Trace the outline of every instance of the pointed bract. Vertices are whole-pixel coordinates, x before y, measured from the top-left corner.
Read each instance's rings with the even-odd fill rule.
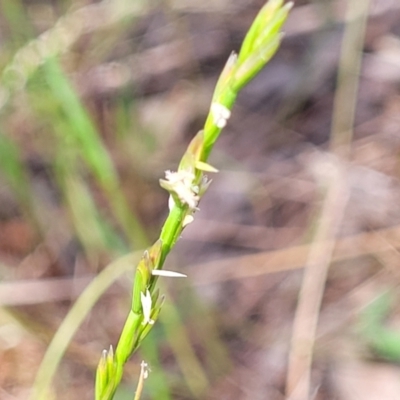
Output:
[[[153,270],[152,274],[157,276],[170,277],[187,277],[187,275],[180,273],[172,271],[162,270]]]
[[[209,164],[205,162],[199,161],[197,161],[195,165],[196,169],[206,172],[210,172],[217,173],[218,171],[219,170]]]

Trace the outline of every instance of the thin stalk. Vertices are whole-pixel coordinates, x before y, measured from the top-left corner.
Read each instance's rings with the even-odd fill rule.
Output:
[[[218,171],[207,162],[215,143],[229,118],[236,98],[241,89],[254,77],[276,52],[282,37],[280,30],[293,3],[282,4],[283,0],[270,0],[260,11],[251,28],[238,55],[231,54],[218,80],[212,99],[209,113],[203,129],[195,135],[182,158],[176,172],[167,171],[164,179],[160,180],[160,185],[170,193],[169,213],[162,228],[159,239],[145,251],[137,267],[133,287],[132,305],[115,351],[111,348],[103,352],[96,375],[96,400],[112,400],[122,378],[124,366],[131,355],[135,352],[149,332],[157,319],[164,300],[156,286],[159,272],[171,275],[170,271],[161,271],[167,256],[181,235],[184,228],[193,221],[200,200],[210,183],[205,173]],[[157,269],[157,275],[152,274]]]

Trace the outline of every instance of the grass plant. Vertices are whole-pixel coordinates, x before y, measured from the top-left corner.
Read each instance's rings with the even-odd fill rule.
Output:
[[[283,4],[283,0],[270,0],[261,10],[249,30],[238,54],[232,53],[227,62],[218,80],[212,99],[209,113],[203,129],[193,138],[181,160],[177,172],[166,171],[165,179],[160,180],[161,186],[170,193],[168,216],[162,228],[159,239],[145,251],[136,269],[133,288],[132,305],[115,350],[110,346],[109,350],[104,350],[97,369],[95,392],[96,400],[112,399],[121,381],[125,364],[151,330],[158,318],[164,301],[157,286],[158,276],[182,277],[182,274],[162,270],[167,256],[179,238],[184,228],[193,221],[200,200],[211,182],[205,174],[218,172],[216,168],[206,162],[219,135],[226,124],[237,96],[240,91],[263,67],[275,53],[279,46],[282,36],[280,30],[292,5],[291,3]],[[147,374],[143,363],[136,399],[140,394],[144,379]]]

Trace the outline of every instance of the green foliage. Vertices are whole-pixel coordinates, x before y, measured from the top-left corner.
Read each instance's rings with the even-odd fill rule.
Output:
[[[4,174],[8,181],[15,191],[19,195],[21,199],[25,201],[27,197],[27,193],[28,181],[24,168],[22,164],[21,157],[18,147],[6,136],[0,132],[0,171]]]
[[[107,195],[114,213],[120,224],[124,229],[134,246],[138,248],[143,246],[147,243],[147,239],[141,226],[131,213],[125,198],[119,189],[120,185],[116,171],[107,151],[102,143],[94,125],[88,115],[58,64],[55,60],[49,60],[45,65],[45,77],[52,93],[54,97],[59,103],[62,109],[69,128],[63,131],[65,141],[71,140],[79,150],[83,158]]]
[[[392,292],[388,291],[383,293],[379,296],[370,304],[366,308],[360,316],[359,327],[361,333],[365,341],[377,356],[395,362],[400,362],[400,335],[398,331],[388,328],[385,324],[385,320],[390,312],[390,308],[394,301],[394,297]]]

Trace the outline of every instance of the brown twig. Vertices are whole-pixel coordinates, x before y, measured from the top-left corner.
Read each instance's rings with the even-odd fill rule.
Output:
[[[290,400],[307,400],[310,392],[310,379],[313,350],[320,307],[324,290],[327,273],[331,262],[334,245],[334,239],[339,229],[348,197],[347,188],[345,181],[344,168],[338,163],[332,170],[331,176],[325,176],[325,180],[329,182],[321,215],[305,268],[304,275],[294,322],[286,387],[286,394]]]
[[[303,268],[306,263],[311,246],[307,244],[271,251],[196,264],[190,276],[194,286],[203,286],[231,280],[239,280],[274,273],[299,269]],[[49,301],[53,302],[73,299],[77,297],[88,283],[93,279],[94,275],[89,274],[78,278],[51,278],[9,282],[1,282],[0,287],[0,306],[18,306],[26,304],[37,304]],[[391,254],[400,246],[400,225],[371,232],[367,232],[333,241],[326,244],[334,246],[331,262],[336,263],[361,257],[371,255],[381,258]]]

